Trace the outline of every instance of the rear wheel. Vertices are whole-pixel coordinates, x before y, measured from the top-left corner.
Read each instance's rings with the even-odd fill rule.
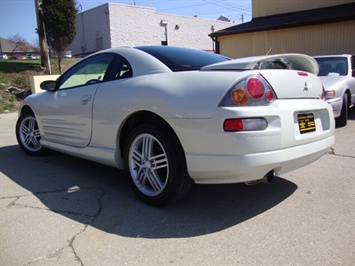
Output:
[[[40,142],[41,137],[37,122],[35,116],[32,114],[26,114],[21,116],[20,116],[17,122],[16,127],[16,135],[18,143],[22,150],[26,153],[30,155],[39,155],[43,153],[44,149]]]
[[[137,196],[146,203],[153,205],[162,205],[182,198],[189,190],[192,184],[192,181],[187,173],[183,150],[176,138],[171,136],[165,128],[155,124],[142,124],[135,127],[131,132],[128,137],[125,148],[125,168],[129,174],[131,187]]]
[[[337,118],[336,119],[336,125],[340,127],[346,126],[347,125],[348,115],[348,108],[349,110],[348,102],[348,98],[346,92],[343,96],[343,102],[340,116]]]

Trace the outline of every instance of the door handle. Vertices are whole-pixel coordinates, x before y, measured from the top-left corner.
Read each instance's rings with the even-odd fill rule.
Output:
[[[87,104],[92,98],[92,96],[90,95],[86,95],[82,97],[80,101],[82,104]]]

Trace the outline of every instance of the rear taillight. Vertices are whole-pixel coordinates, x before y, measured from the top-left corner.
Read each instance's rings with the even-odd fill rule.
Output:
[[[247,82],[246,87],[247,85],[247,89],[252,97],[256,99],[260,99],[265,93],[265,88],[263,84],[260,79],[256,78],[250,78]]]
[[[247,106],[268,105],[276,99],[276,95],[271,87],[265,79],[261,75],[255,74],[257,75],[252,75],[245,78],[236,83],[227,93],[220,103],[219,107],[220,106]]]
[[[226,119],[224,122],[223,127],[224,131],[228,132],[245,131],[255,131],[264,130],[267,128],[268,124],[266,119],[264,118],[244,118],[242,119]]]

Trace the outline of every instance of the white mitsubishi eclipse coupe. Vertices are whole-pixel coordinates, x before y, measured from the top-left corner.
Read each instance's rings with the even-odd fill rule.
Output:
[[[182,198],[194,182],[200,184],[233,183],[241,182],[254,183],[261,180],[270,180],[274,174],[278,175],[306,165],[321,157],[334,143],[334,121],[332,107],[324,101],[324,91],[320,80],[317,76],[319,66],[313,58],[299,54],[289,54],[255,57],[233,60],[220,55],[191,49],[162,46],[141,46],[103,50],[87,57],[76,64],[64,73],[55,81],[45,81],[40,85],[44,92],[29,96],[23,102],[19,110],[19,117],[16,127],[17,140],[23,151],[30,155],[39,155],[47,148],[126,170],[133,190],[141,200],[152,205],[160,205]]]

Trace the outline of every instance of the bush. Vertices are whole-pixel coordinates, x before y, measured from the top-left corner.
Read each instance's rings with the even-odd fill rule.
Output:
[[[31,88],[30,83],[30,77],[36,75],[45,75],[45,71],[40,64],[40,60],[0,60],[0,113],[7,111],[13,112],[17,110],[21,102],[21,99],[17,99],[16,96],[6,91],[7,88],[13,87],[25,90],[26,91],[30,91]],[[79,60],[77,59],[65,59],[63,65],[65,69],[69,67]],[[52,74],[59,74],[58,67],[54,63],[56,62],[51,60]]]

